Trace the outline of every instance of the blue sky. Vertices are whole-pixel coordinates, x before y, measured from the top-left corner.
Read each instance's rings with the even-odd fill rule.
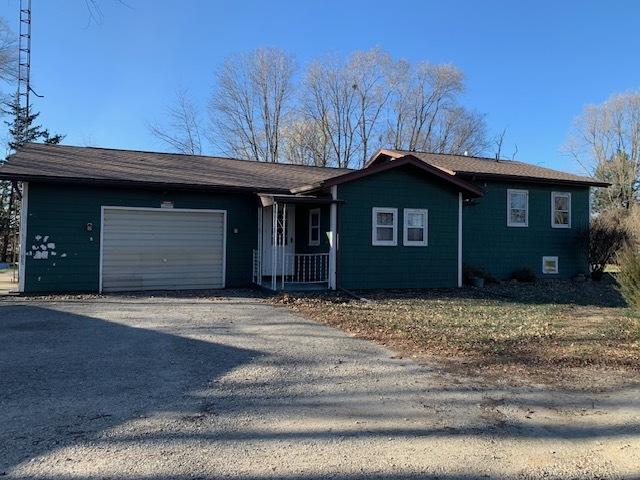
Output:
[[[588,104],[602,102],[613,93],[640,88],[640,36],[637,32],[640,15],[640,2],[634,0],[584,1],[392,1],[232,1],[124,0],[131,9],[116,0],[99,0],[104,15],[100,23],[90,22],[84,0],[33,0],[32,80],[35,90],[45,97],[34,102],[44,124],[53,131],[67,134],[65,143],[162,151],[164,147],[148,133],[148,123],[161,117],[177,86],[186,87],[198,101],[205,103],[212,84],[212,73],[227,55],[264,46],[280,47],[294,54],[301,66],[324,53],[345,53],[380,45],[396,57],[414,61],[453,62],[465,72],[467,89],[463,102],[467,107],[486,113],[488,125],[494,134],[508,127],[504,153],[510,154],[517,143],[519,160],[579,172],[578,166],[560,151],[574,117]],[[0,13],[17,31],[18,0],[1,0]]]

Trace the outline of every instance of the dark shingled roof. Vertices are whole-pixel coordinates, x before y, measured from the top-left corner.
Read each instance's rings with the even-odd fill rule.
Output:
[[[288,192],[293,188],[310,183],[314,183],[349,172],[348,168],[342,169],[270,163],[215,157],[72,146],[35,144],[27,144],[12,155],[0,169],[0,177],[22,180],[51,180],[114,184],[149,184],[209,188],[214,187],[244,189],[255,191]]]
[[[597,186],[605,186],[609,185],[589,177],[571,174],[518,161],[508,160],[498,160],[487,158],[461,155],[433,153],[383,149],[375,155],[369,163],[375,163],[378,158],[385,157],[398,158],[408,155],[412,155],[429,164],[438,167],[455,175],[485,177],[503,177],[516,180],[533,181],[542,181],[552,183],[572,183]]]
[[[0,178],[29,181],[63,181],[101,184],[140,185],[181,188],[224,189],[237,189],[258,192],[287,193],[309,186],[322,186],[327,180],[355,171],[344,169],[258,162],[218,157],[57,145],[48,145],[31,143],[21,148],[0,167]],[[453,177],[460,179],[493,177],[514,180],[604,186],[608,185],[589,178],[515,161],[498,161],[485,158],[456,155],[394,150],[381,150],[370,161],[369,166],[388,160],[412,156]]]

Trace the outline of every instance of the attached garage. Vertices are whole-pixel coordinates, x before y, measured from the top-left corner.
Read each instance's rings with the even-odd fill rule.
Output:
[[[217,210],[112,207],[102,206],[100,266],[100,290],[105,292],[147,290],[176,290],[225,288],[226,217],[226,211]]]

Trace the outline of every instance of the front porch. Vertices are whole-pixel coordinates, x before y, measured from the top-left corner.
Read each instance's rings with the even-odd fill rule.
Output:
[[[264,195],[260,196],[260,207],[258,211],[258,248],[253,250],[253,283],[264,288],[274,291],[316,291],[330,289],[335,289],[335,273],[337,210],[335,200],[330,197],[319,197],[288,195]]]

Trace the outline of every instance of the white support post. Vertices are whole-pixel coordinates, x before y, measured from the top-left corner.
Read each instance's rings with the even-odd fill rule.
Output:
[[[272,207],[272,246],[271,277],[271,288],[275,291],[277,286],[276,282],[277,268],[277,245],[278,241],[277,236],[277,227],[278,205],[275,201]]]
[[[28,189],[29,185],[28,182],[23,182],[22,198],[20,208],[20,224],[19,239],[20,243],[19,272],[19,292],[24,294],[25,290],[26,263],[27,243],[28,204]]]
[[[462,246],[463,236],[462,238],[463,220],[462,214],[463,208],[463,196],[461,192],[459,192],[459,198],[458,221],[458,260],[457,279],[458,287],[462,287],[463,275],[462,263],[463,261],[463,251]]]
[[[330,246],[329,259],[329,274],[328,285],[330,290],[336,290],[337,286],[336,270],[337,264],[337,250],[338,246],[337,223],[337,205],[335,202],[330,205],[330,223],[329,242]],[[332,199],[337,201],[337,186],[332,186],[331,189]]]
[[[256,278],[258,285],[262,286],[262,266],[263,244],[263,225],[264,207],[260,206],[259,205],[258,209],[258,222],[257,255],[257,266],[258,270]]]
[[[286,260],[286,253],[287,231],[287,205],[285,202],[283,205],[282,224],[281,229],[282,233],[281,250],[282,260],[281,283],[281,287],[284,291],[285,282]]]

